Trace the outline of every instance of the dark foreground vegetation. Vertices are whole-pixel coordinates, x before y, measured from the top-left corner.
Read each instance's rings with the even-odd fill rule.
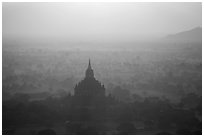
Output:
[[[166,99],[162,99],[155,97],[150,97],[142,98],[142,100],[136,100],[130,103],[126,103],[117,101],[111,96],[106,97],[104,104],[94,104],[90,106],[86,106],[76,105],[74,96],[68,95],[64,97],[56,98],[48,98],[44,100],[33,101],[29,101],[26,95],[22,94],[17,97],[3,102],[3,134],[201,134],[202,124],[201,120],[202,114],[201,98],[200,98],[193,94],[189,94],[183,98],[181,102],[177,104],[172,104]],[[186,101],[188,102],[194,100],[194,106],[190,108],[185,106]]]

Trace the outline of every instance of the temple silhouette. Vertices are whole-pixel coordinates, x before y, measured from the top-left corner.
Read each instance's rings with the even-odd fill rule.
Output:
[[[97,80],[96,79],[94,76],[94,72],[91,66],[91,62],[89,58],[89,60],[88,67],[85,72],[85,78],[78,83],[74,88],[74,95],[72,98],[72,109],[71,111],[73,115],[71,116],[71,120],[74,121],[86,121],[101,120],[105,119],[106,115],[107,107],[108,109],[108,104],[111,105],[110,101],[108,100],[113,100],[110,96],[106,96],[105,93],[105,88],[103,84]]]
[[[89,60],[88,67],[85,72],[85,78],[78,83],[74,88],[74,106],[77,106],[81,108],[88,107],[96,107],[101,106],[99,107],[105,106],[106,102],[107,102],[107,98],[105,94],[105,88],[103,84],[97,80],[96,79],[94,76],[94,72],[91,66],[91,62],[89,58]]]
[[[104,85],[102,85],[99,81],[95,79],[94,74],[94,72],[91,66],[91,63],[89,58],[89,62],[88,67],[85,74],[85,78],[77,84],[76,85],[74,89],[75,93],[75,96],[80,96],[92,98],[104,97],[105,95],[105,89]]]

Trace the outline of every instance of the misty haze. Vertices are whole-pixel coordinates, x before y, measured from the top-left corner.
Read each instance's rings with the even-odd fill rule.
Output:
[[[202,3],[177,3],[88,3],[7,3],[3,2],[2,7],[2,110],[2,135],[9,135],[202,135]]]

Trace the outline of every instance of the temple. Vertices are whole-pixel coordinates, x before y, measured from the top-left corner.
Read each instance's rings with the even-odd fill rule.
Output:
[[[94,98],[101,97],[105,97],[105,89],[104,85],[102,85],[99,81],[95,79],[94,74],[94,72],[91,66],[91,63],[89,58],[89,62],[88,67],[85,73],[85,78],[77,84],[76,85],[74,89],[75,93],[74,91],[74,96],[90,97],[89,98],[89,99]]]
[[[70,104],[71,104],[72,108],[71,110],[72,114],[70,117],[72,121],[89,121],[98,120],[96,121],[102,120],[102,121],[106,119],[106,115],[107,111],[106,110],[113,105],[114,105],[115,101],[111,96],[106,96],[105,93],[105,89],[104,85],[99,82],[99,81],[95,79],[94,74],[94,72],[92,68],[90,58],[89,61],[88,66],[85,72],[85,78],[82,80],[77,84],[76,85],[74,89],[74,95]]]

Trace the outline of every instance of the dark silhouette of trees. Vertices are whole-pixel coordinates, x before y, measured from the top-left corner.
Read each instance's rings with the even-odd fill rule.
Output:
[[[178,104],[173,104],[168,100],[160,98],[151,97],[147,97],[142,100],[136,100],[131,103],[123,102],[115,100],[112,96],[108,96],[104,104],[100,102],[90,106],[85,106],[84,108],[74,105],[75,98],[72,96],[67,94],[67,96],[58,98],[50,97],[44,100],[28,101],[27,100],[21,101],[13,99],[8,100],[3,102],[2,108],[3,112],[2,114],[3,134],[15,134],[18,127],[26,127],[27,125],[31,125],[47,127],[48,129],[52,126],[58,123],[63,123],[63,125],[66,130],[66,134],[96,134],[105,134],[112,133],[108,131],[116,129],[118,132],[114,134],[144,134],[150,131],[155,131],[159,132],[154,134],[201,134],[202,128],[202,122],[198,119],[197,115],[201,108],[200,109],[201,104],[198,103],[199,107],[184,109],[183,107]],[[141,122],[144,126],[143,130],[137,130],[137,122]],[[102,124],[109,123],[111,124],[110,128]],[[172,129],[177,130],[175,133],[172,132]],[[65,121],[70,121],[65,125]],[[29,133],[32,134],[38,134],[37,130],[36,133]],[[84,124],[89,122],[89,125]],[[54,129],[54,127],[53,130],[58,131]]]

